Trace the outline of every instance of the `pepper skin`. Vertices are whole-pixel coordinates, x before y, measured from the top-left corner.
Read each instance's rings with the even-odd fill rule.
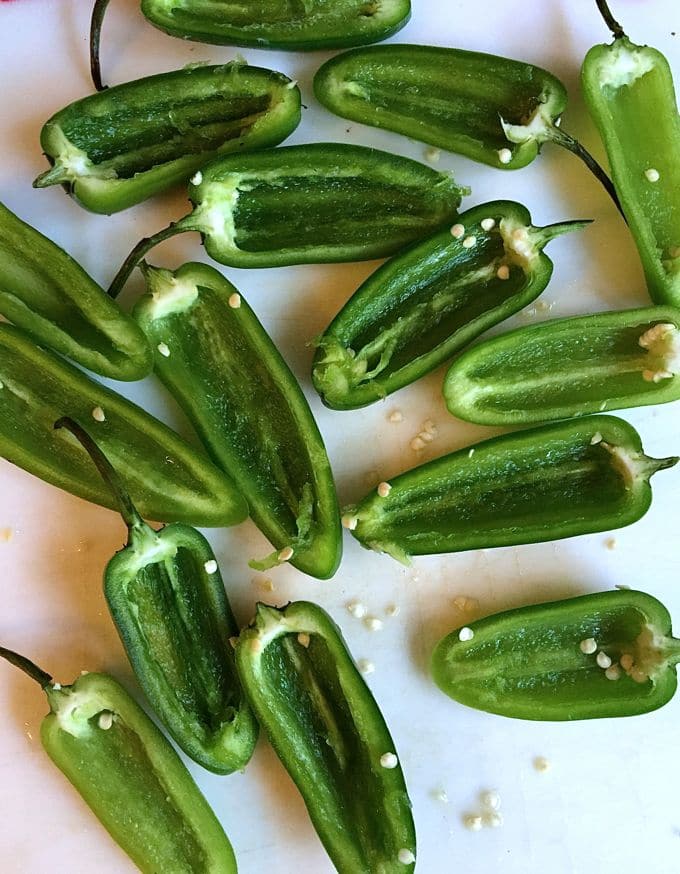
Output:
[[[532,720],[556,721],[631,716],[652,711],[666,704],[673,696],[677,687],[676,664],[680,659],[680,641],[672,637],[670,616],[664,605],[646,593],[629,590],[615,590],[501,612],[468,624],[473,636],[454,631],[439,642],[432,657],[431,669],[435,682],[446,695],[465,705],[503,716]],[[601,652],[607,657],[601,664],[596,660]]]
[[[216,817],[174,749],[142,709],[113,678],[105,674],[85,673],[71,685],[63,686],[53,682],[50,676],[25,658],[0,646],[0,656],[17,666],[40,684],[47,696],[51,711],[41,724],[41,741],[45,751],[78,792],[112,837],[144,874],[236,874],[237,868],[232,847]]]
[[[468,191],[456,185],[450,174],[438,172],[413,160],[371,148],[341,144],[317,143],[261,151],[256,153],[220,158],[195,176],[188,191],[195,209],[187,216],[152,237],[142,240],[126,260],[108,292],[115,298],[133,269],[152,247],[170,236],[187,231],[199,231],[208,254],[216,261],[234,267],[273,267],[304,263],[344,262],[385,257],[449,224],[455,218],[462,194]]]
[[[38,343],[64,355],[86,368],[109,378],[126,381],[141,379],[150,372],[152,364],[151,350],[145,336],[127,314],[111,302],[101,287],[94,282],[78,263],[56,244],[22,221],[0,202],[0,313],[28,334]]]
[[[121,473],[124,484],[144,517],[157,520],[179,521],[207,527],[237,524],[247,516],[247,505],[229,477],[213,465],[201,451],[193,448],[168,427],[126,399],[85,376],[81,371],[40,348],[13,326],[0,325],[0,456],[48,482],[94,503],[114,509],[117,504],[93,467],[87,454],[67,432],[53,430],[54,421],[66,415],[78,421],[94,421],[98,444]]]
[[[489,425],[520,425],[566,418],[602,411],[680,400],[680,310],[672,307],[649,307],[642,309],[604,313],[557,320],[515,330],[488,340],[466,351],[452,364],[445,378],[443,391],[449,413],[464,420]]]
[[[370,404],[423,376],[447,360],[476,337],[536,299],[549,282],[554,265],[541,249],[557,235],[583,227],[585,222],[571,222],[540,228],[532,227],[530,213],[518,203],[498,201],[473,208],[460,216],[458,224],[437,234],[391,259],[370,276],[348,301],[316,343],[318,348],[312,368],[313,383],[326,405],[335,409],[352,409]]]
[[[174,272],[144,265],[148,292],[135,307],[134,316],[156,350],[155,371],[189,417],[215,463],[231,476],[248,502],[253,520],[276,548],[266,561],[250,563],[261,571],[286,560],[302,571],[324,580],[332,576],[340,563],[342,541],[339,508],[331,469],[320,432],[298,383],[258,319],[234,286],[212,267],[190,262]],[[289,560],[281,557],[291,550]]]
[[[243,688],[272,745],[302,795],[314,827],[339,874],[400,874],[414,871],[415,832],[407,790],[390,733],[375,700],[355,666],[338,629],[329,616],[316,604],[300,601],[279,609],[259,604],[252,626],[242,631],[236,649],[236,662]]]
[[[123,210],[169,188],[186,182],[191,175],[220,155],[277,145],[296,128],[300,120],[300,93],[295,83],[280,73],[237,62],[216,66],[195,66],[122,84],[72,103],[48,119],[41,132],[41,146],[53,167],[35,179],[34,186],[40,188],[61,183],[83,207],[96,213],[108,214]]]
[[[196,529],[176,522],[156,531],[144,523],[115,471],[88,432],[73,420],[64,418],[54,426],[67,428],[87,451],[117,501],[128,530],[128,544],[109,561],[104,574],[104,590],[110,612],[138,680],[160,720],[184,752],[195,761],[215,773],[228,774],[244,768],[252,756],[259,728],[242,694],[236,673],[230,639],[239,633],[210,544]]]
[[[628,423],[611,416],[592,416],[492,438],[416,467],[366,496],[359,504],[344,511],[354,524],[352,533],[365,547],[388,554],[407,564],[410,556],[541,542],[623,527],[643,517],[651,503],[650,477],[656,472],[676,465],[678,457],[655,460],[644,455],[639,435]]]
[[[581,72],[582,89],[587,107],[605,145],[614,184],[641,259],[651,297],[656,303],[680,305],[680,127],[680,123],[671,70],[666,58],[656,49],[631,43],[602,0],[597,3],[614,34],[612,45],[597,45],[587,53]]]

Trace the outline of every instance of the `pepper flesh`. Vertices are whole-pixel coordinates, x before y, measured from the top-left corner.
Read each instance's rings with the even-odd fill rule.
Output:
[[[355,666],[336,625],[320,607],[308,602],[297,602],[280,609],[258,604],[253,626],[242,631],[236,649],[236,662],[243,688],[274,749],[302,795],[313,824],[339,874],[397,874],[414,871],[414,863],[399,860],[400,849],[415,855],[415,831],[405,782],[387,726],[374,699]],[[396,757],[386,765],[380,762],[387,752]]]
[[[656,599],[639,591],[615,590],[501,612],[468,624],[472,634],[461,640],[456,630],[439,641],[432,657],[431,670],[435,681],[444,693],[462,704],[503,716],[533,720],[574,720],[637,715],[657,709],[673,698],[677,685],[675,665],[680,659],[680,642],[671,636],[671,619],[665,607]],[[599,652],[607,654],[615,670],[607,676],[596,660]],[[585,653],[580,644],[592,641],[597,648]]]
[[[300,93],[295,83],[280,73],[238,62],[215,66],[194,66],[125,83],[67,105],[47,121],[41,132],[41,146],[53,167],[34,180],[35,188],[63,184],[81,205],[95,213],[112,213],[127,208],[182,182],[220,155],[277,145],[296,128],[300,120]]]
[[[293,550],[288,560],[298,569],[325,580],[334,574],[340,560],[342,543],[338,503],[332,473],[323,441],[299,384],[248,304],[222,275],[207,265],[190,263],[173,272],[144,265],[148,292],[136,306],[134,316],[156,349],[155,371],[187,414],[216,464],[231,476],[248,502],[253,520],[276,548],[265,562],[252,562],[253,567],[263,570],[281,562],[286,550]]]
[[[36,342],[64,355],[81,365],[106,377],[121,380],[139,380],[150,372],[152,364],[151,350],[144,335],[128,315],[110,301],[104,291],[65,251],[22,220],[0,202],[0,313],[30,335]]]
[[[114,465],[121,470],[122,480],[144,517],[207,526],[235,525],[247,516],[246,503],[229,477],[212,464],[202,452],[190,446],[172,430],[126,399],[85,376],[81,371],[36,346],[15,327],[0,324],[0,456],[50,483],[92,502],[114,509],[118,505],[93,468],[87,454],[69,433],[53,430],[54,421],[66,415],[78,421],[97,421],[97,442]]]
[[[160,731],[128,693],[111,676],[87,672],[68,687],[52,683],[51,677],[26,659],[0,646],[0,654],[39,682],[47,696],[51,711],[41,723],[41,740],[45,751],[78,792],[112,837],[144,874],[198,874],[236,874],[237,868],[233,849],[221,826],[181,760]]]
[[[448,228],[398,255],[379,268],[358,289],[319,338],[312,371],[313,383],[326,405],[335,409],[352,409],[372,403],[430,372],[486,330],[536,299],[550,281],[553,264],[541,249],[557,235],[583,227],[584,222],[572,222],[536,229],[526,208],[515,202],[497,201],[473,208],[459,216],[455,237]]]
[[[680,123],[671,70],[666,58],[658,50],[631,42],[609,13],[608,23],[612,26],[615,38],[612,45],[596,45],[586,54],[581,73],[582,88],[587,107],[605,145],[613,181],[625,216],[638,249],[651,297],[656,303],[680,304]],[[609,12],[603,0],[598,0],[599,9]]]
[[[410,556],[540,542],[622,527],[640,519],[651,505],[650,477],[657,471],[677,464],[679,458],[653,459],[643,454],[640,437],[632,426],[612,416],[592,416],[492,438],[422,465],[391,480],[387,496],[374,491],[344,513],[356,523],[351,533],[367,548],[387,553],[407,564]]]
[[[680,310],[672,307],[649,307],[635,310],[604,313],[557,320],[515,330],[486,341],[466,351],[451,365],[444,382],[443,391],[449,413],[467,421],[490,425],[520,425],[573,417],[600,411],[669,402],[680,398]]]

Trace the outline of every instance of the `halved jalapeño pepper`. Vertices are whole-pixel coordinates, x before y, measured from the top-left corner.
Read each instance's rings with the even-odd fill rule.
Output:
[[[313,824],[339,874],[399,874],[415,870],[415,833],[409,798],[394,744],[375,700],[358,671],[336,625],[319,606],[306,602],[295,602],[280,610],[259,603],[252,627],[242,630],[236,649],[236,661],[243,688],[274,749],[302,795]]]
[[[478,206],[462,214],[456,224],[392,258],[363,283],[316,342],[318,349],[312,369],[313,382],[325,404],[336,409],[349,409],[367,405],[416,380],[446,361],[480,334],[533,301],[548,285],[554,265],[541,250],[555,236],[583,227],[584,222],[569,222],[541,228],[533,227],[528,211],[518,203],[499,201]]]
[[[110,612],[138,680],[160,720],[184,752],[194,760],[215,773],[226,774],[243,768],[251,758],[259,730],[249,707],[243,699],[236,672],[230,638],[239,635],[215,557],[207,540],[196,529],[176,522],[156,531],[144,523],[115,471],[88,432],[78,423],[66,417],[55,424],[69,430],[83,445],[119,504],[119,509],[128,529],[128,544],[109,561],[104,574],[104,590]]]
[[[443,390],[449,412],[467,421],[490,425],[518,425],[567,418],[600,411],[669,402],[680,398],[680,310],[670,307],[649,307],[642,309],[604,313],[551,321],[523,328],[492,338],[464,352],[452,365],[446,375]]]
[[[121,380],[138,380],[151,371],[152,357],[148,342],[136,324],[118,307],[112,304],[102,288],[65,251],[22,220],[0,202],[0,313],[32,337],[36,342],[64,355],[81,365],[106,377]]]
[[[106,674],[84,673],[71,686],[54,683],[51,677],[27,659],[0,646],[0,655],[38,682],[47,696],[51,711],[41,724],[41,742],[48,755],[71,783],[113,838],[144,874],[157,874],[162,871],[177,874],[236,874],[237,868],[233,849],[219,822],[174,749],[147,715],[119,683]]]
[[[144,265],[144,271],[149,291],[136,306],[134,315],[156,349],[156,372],[190,418],[214,461],[232,477],[249,504],[252,519],[277,549],[265,562],[252,562],[253,567],[264,569],[287,560],[302,571],[323,579],[333,576],[341,557],[341,535],[339,511],[332,473],[321,435],[298,383],[252,310],[230,282],[212,267],[190,262],[174,272]]]
[[[680,130],[680,122],[671,69],[667,60],[657,49],[632,43],[611,14],[604,0],[596,1],[615,37],[613,44],[595,46],[586,54],[581,73],[582,88],[587,107],[605,145],[614,184],[641,259],[651,297],[655,302],[680,305]]]
[[[80,204],[93,212],[110,214],[138,203],[151,196],[188,180],[192,174],[219,155],[276,145],[288,136],[300,122],[300,93],[294,82],[279,73],[238,62],[217,66],[195,66],[122,84],[72,103],[48,119],[41,132],[41,146],[53,167],[34,180],[35,188],[62,183]]]
[[[358,504],[345,510],[347,523],[354,536],[366,547],[386,553],[407,564],[410,556],[540,542],[622,527],[642,518],[651,503],[650,477],[657,471],[674,466],[679,458],[651,459],[643,453],[640,437],[630,424],[611,416],[593,416],[489,439],[414,468],[387,483],[382,483]]]
[[[504,716],[532,720],[560,721],[637,715],[654,710],[669,702],[677,687],[676,665],[680,660],[680,641],[672,637],[670,616],[664,605],[648,594],[630,590],[615,590],[501,612],[469,624],[462,635],[458,629],[439,641],[432,658],[431,669],[435,682],[448,696],[465,705]]]
[[[8,325],[0,325],[0,456],[50,483],[97,504],[114,509],[117,503],[93,467],[87,454],[70,433],[52,428],[55,421],[66,415],[78,421],[93,421],[100,447],[119,470],[124,483],[143,516],[155,520],[183,521],[193,525],[222,526],[235,524],[247,517],[247,505],[230,478],[211,463],[201,451],[193,448],[168,427],[128,400],[85,376],[81,371],[38,347],[17,329]]]
[[[449,174],[441,173],[415,161],[371,148],[339,144],[318,143],[267,150],[242,156],[229,156],[213,162],[193,178],[188,192],[194,208],[190,214],[159,233],[140,242],[123,265],[108,292],[115,297],[136,264],[153,246],[170,236],[187,231],[199,231],[207,251],[214,260],[233,267],[274,267],[294,264],[353,261],[384,257],[452,222],[464,192]]]

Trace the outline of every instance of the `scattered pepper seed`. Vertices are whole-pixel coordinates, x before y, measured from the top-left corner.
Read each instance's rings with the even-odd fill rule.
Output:
[[[308,648],[310,644],[310,634],[302,632],[297,635],[298,642],[302,647]]]
[[[510,276],[510,270],[508,265],[500,265],[496,273],[497,278],[501,280],[508,280]]]
[[[550,770],[552,766],[549,760],[543,756],[539,756],[534,758],[533,763],[534,768],[537,772],[541,773],[545,773]]]
[[[464,239],[462,244],[464,248],[469,249],[473,248],[477,244],[477,239],[475,235],[470,235]]]
[[[239,293],[234,293],[228,298],[228,303],[229,307],[235,309],[240,308],[241,304],[241,297]]]
[[[381,767],[389,770],[397,767],[398,763],[398,759],[396,755],[392,752],[388,752],[383,754],[380,758],[380,763]]]
[[[203,180],[203,173],[199,170],[192,176],[190,182],[194,185],[200,185]]]
[[[158,352],[164,357],[170,357],[170,350],[166,343],[160,342],[157,346]]]
[[[92,409],[91,415],[93,419],[98,422],[104,422],[106,418],[104,410],[99,406]]]
[[[634,659],[631,654],[625,653],[620,658],[620,665],[624,671],[629,672],[634,664]]]
[[[343,515],[341,521],[343,527],[349,530],[355,530],[358,524],[358,517],[354,515]]]
[[[492,828],[497,828],[503,826],[503,817],[501,813],[497,812],[493,812],[483,817],[483,822],[487,825]]]
[[[480,225],[483,230],[488,232],[494,228],[496,223],[494,219],[489,217],[482,220]]]
[[[501,148],[503,149],[498,150],[498,155],[500,163],[507,164],[511,162],[512,158],[512,153],[510,149],[506,148]]]
[[[465,233],[465,227],[461,224],[454,224],[451,228],[450,234],[456,239],[459,239],[463,237]]]
[[[412,851],[406,848],[403,848],[399,850],[397,858],[399,862],[405,865],[413,864],[416,860],[416,858]]]
[[[601,433],[598,431],[593,436],[590,441],[591,445],[597,445],[603,441],[603,437]]]
[[[468,627],[464,627],[459,630],[458,637],[461,642],[470,641],[474,636],[474,631]]]
[[[112,727],[113,723],[113,713],[110,711],[102,711],[99,715],[98,722],[98,726],[103,730],[108,730]]]
[[[384,498],[388,496],[392,488],[390,484],[386,482],[381,482],[377,488],[377,493],[379,497]]]
[[[612,550],[616,549],[618,544],[616,538],[611,537],[605,540],[605,546],[608,550],[612,551]]]
[[[410,441],[410,448],[414,451],[421,451],[426,445],[424,440],[419,435]]]
[[[596,661],[598,666],[604,669],[608,669],[612,664],[612,660],[605,652],[601,651],[597,654]]]
[[[398,615],[400,611],[400,607],[395,604],[391,604],[386,607],[385,612],[387,616],[394,617]]]
[[[446,792],[443,788],[439,788],[432,792],[432,797],[439,802],[447,804],[450,801]]]
[[[383,627],[383,623],[381,619],[371,616],[365,618],[364,622],[367,627],[370,631],[380,631]]]
[[[473,831],[477,831],[481,830],[482,826],[482,819],[481,815],[475,814],[466,814],[463,818],[463,823],[466,829]]]
[[[207,574],[212,574],[216,573],[218,569],[218,565],[216,560],[212,559],[205,562],[204,565],[204,569]]]
[[[482,805],[492,810],[500,810],[501,802],[500,794],[495,790],[486,790],[480,794],[480,800]]]
[[[579,645],[581,652],[587,655],[590,655],[596,652],[597,648],[597,644],[595,638],[589,638],[581,641]]]
[[[645,176],[649,182],[654,183],[658,182],[660,178],[660,174],[658,170],[654,168],[650,168],[645,171]]]
[[[358,662],[358,666],[359,670],[362,674],[367,675],[374,673],[375,669],[374,663],[368,659],[360,659]]]
[[[433,163],[438,163],[440,159],[441,155],[441,150],[434,147],[430,147],[425,150],[425,158],[428,162]]]
[[[289,546],[285,546],[278,554],[278,560],[281,562],[287,562],[293,557],[294,553],[294,549]]]
[[[361,602],[357,601],[352,601],[347,604],[347,608],[348,612],[356,618],[360,619],[364,617],[366,613],[366,608]]]
[[[605,675],[608,680],[614,681],[619,679],[621,674],[619,666],[617,664],[613,664],[605,670]]]
[[[395,409],[389,414],[388,419],[391,423],[398,423],[403,421],[403,414],[400,409]]]

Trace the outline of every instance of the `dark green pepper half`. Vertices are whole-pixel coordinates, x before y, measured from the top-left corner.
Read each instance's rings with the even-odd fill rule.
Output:
[[[332,473],[321,435],[300,386],[258,319],[234,286],[212,267],[190,262],[174,272],[144,265],[149,293],[138,302],[134,315],[156,349],[156,372],[189,417],[215,462],[231,475],[249,504],[251,517],[277,549],[265,562],[251,562],[254,568],[265,569],[286,560],[306,573],[324,579],[334,575],[341,557],[341,534],[339,510]]]
[[[339,874],[398,874],[415,870],[415,832],[406,785],[391,736],[373,696],[358,671],[336,625],[319,606],[306,602],[295,602],[280,610],[259,603],[252,627],[242,630],[236,649],[236,662],[243,688],[276,753],[300,791],[313,824]]]
[[[196,529],[176,522],[156,531],[144,523],[115,471],[88,432],[72,419],[62,419],[56,425],[72,432],[87,451],[117,501],[128,530],[128,544],[109,561],[104,574],[104,589],[109,609],[138,680],[158,717],[184,752],[195,761],[215,773],[226,774],[244,768],[252,756],[258,733],[258,726],[240,690],[230,640],[240,631],[234,619],[215,557],[208,541]]]
[[[436,684],[449,696],[462,704],[500,715],[524,719],[554,721],[629,716],[652,711],[669,702],[677,688],[676,664],[680,659],[680,641],[672,637],[670,615],[661,602],[639,591],[615,590],[501,612],[469,624],[465,629],[454,631],[439,642],[433,654],[431,668]]]
[[[108,291],[114,298],[138,262],[153,246],[176,233],[199,231],[208,254],[216,261],[234,267],[273,267],[304,263],[344,262],[384,257],[452,222],[464,192],[449,174],[438,172],[416,161],[371,148],[341,144],[318,143],[267,150],[219,159],[197,173],[188,189],[194,210],[187,216],[152,237],[141,241],[129,256]]]
[[[526,306],[544,290],[552,274],[553,264],[541,249],[557,235],[583,227],[584,222],[571,222],[540,228],[532,227],[530,213],[518,203],[499,201],[477,206],[461,215],[456,225],[395,256],[369,277],[348,301],[316,343],[318,347],[312,370],[313,383],[326,405],[336,409],[351,409],[372,403],[430,372],[489,328]]]
[[[467,421],[490,425],[518,425],[567,418],[601,411],[674,401],[680,398],[680,310],[670,307],[649,307],[551,321],[515,330],[488,340],[466,351],[452,365],[446,375],[443,391],[449,412]]]
[[[300,93],[294,82],[279,73],[238,62],[217,66],[195,66],[122,84],[72,103],[48,119],[41,132],[41,146],[53,167],[34,180],[35,188],[62,183],[81,205],[94,212],[109,214],[131,206],[173,186],[186,182],[192,174],[220,155],[277,145],[296,128],[300,120]]]
[[[129,316],[116,306],[75,260],[57,245],[20,219],[0,202],[0,313],[26,332],[37,342],[72,359],[81,365],[106,377],[121,380],[139,380],[150,372],[152,364],[151,352],[146,338]]]
[[[40,684],[47,696],[51,711],[41,724],[41,741],[48,755],[71,783],[113,838],[144,874],[236,874],[237,868],[233,849],[219,822],[174,749],[143,710],[113,678],[105,674],[85,673],[69,686],[54,683],[49,675],[23,657],[0,646],[0,655],[21,669]]]
[[[620,25],[613,18],[604,0],[596,0],[615,38],[611,45],[597,45],[588,52],[581,71],[582,88],[586,104],[605,145],[614,184],[641,258],[650,294],[654,302],[680,305],[680,136],[680,123],[671,70],[667,59],[656,49],[635,44],[628,39]]]
[[[652,459],[643,453],[640,437],[632,426],[612,416],[592,416],[493,438],[421,465],[379,486],[356,506],[346,509],[344,521],[361,544],[408,563],[409,556],[540,542],[623,527],[643,517],[651,503],[650,476],[676,464],[679,458]]]
[[[114,509],[117,504],[79,443],[66,430],[54,431],[54,422],[65,415],[79,421],[95,421],[98,444],[120,472],[124,483],[144,517],[159,520],[180,521],[203,526],[222,526],[235,524],[247,517],[247,506],[231,479],[214,465],[200,450],[193,448],[168,427],[128,400],[85,376],[81,371],[38,347],[17,329],[8,325],[0,325],[0,456],[50,483],[97,504]]]

